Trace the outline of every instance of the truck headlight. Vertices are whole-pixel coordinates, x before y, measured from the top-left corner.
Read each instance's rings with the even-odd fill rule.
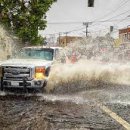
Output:
[[[45,77],[45,68],[43,67],[36,67],[35,70],[35,78],[38,79],[44,79]]]
[[[0,79],[2,76],[2,72],[3,74],[2,70],[2,66],[0,66]]]

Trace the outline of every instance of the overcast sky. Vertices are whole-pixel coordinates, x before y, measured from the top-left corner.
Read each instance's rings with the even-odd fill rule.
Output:
[[[47,14],[47,20],[48,22],[46,30],[41,33],[42,35],[55,34],[55,35],[60,32],[67,32],[72,31],[70,34],[71,35],[85,35],[85,26],[83,26],[83,22],[100,21],[109,20],[106,22],[94,22],[88,28],[90,33],[94,33],[93,32],[98,35],[99,34],[106,31],[106,28],[108,31],[109,26],[112,25],[117,29],[119,28],[126,27],[128,26],[126,25],[130,25],[130,17],[126,17],[129,15],[130,15],[130,0],[95,0],[95,2],[94,7],[87,7],[88,3],[88,0],[57,0],[57,2],[53,4]],[[121,20],[124,19],[125,17],[125,20]],[[77,30],[75,31],[72,30]]]

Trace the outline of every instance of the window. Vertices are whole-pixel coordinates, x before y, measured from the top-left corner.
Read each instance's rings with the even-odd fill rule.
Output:
[[[124,40],[126,43],[127,39],[127,34],[125,34],[124,36]]]
[[[23,58],[28,59],[26,58],[31,59],[38,59],[49,60],[53,60],[53,49],[43,48],[41,49],[22,49],[22,51],[17,54],[16,57],[17,58]]]

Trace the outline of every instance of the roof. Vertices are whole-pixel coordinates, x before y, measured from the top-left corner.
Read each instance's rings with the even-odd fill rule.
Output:
[[[119,34],[126,33],[130,32],[130,28],[126,28],[122,29],[119,29]]]

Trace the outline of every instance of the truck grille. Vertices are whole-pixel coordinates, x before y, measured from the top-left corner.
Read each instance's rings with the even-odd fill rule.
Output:
[[[31,74],[32,76],[31,72],[31,68],[23,67],[18,67],[6,66],[5,68],[4,66],[3,76],[4,74],[3,79],[8,80],[24,80],[22,79],[26,77],[26,79],[31,80]]]

